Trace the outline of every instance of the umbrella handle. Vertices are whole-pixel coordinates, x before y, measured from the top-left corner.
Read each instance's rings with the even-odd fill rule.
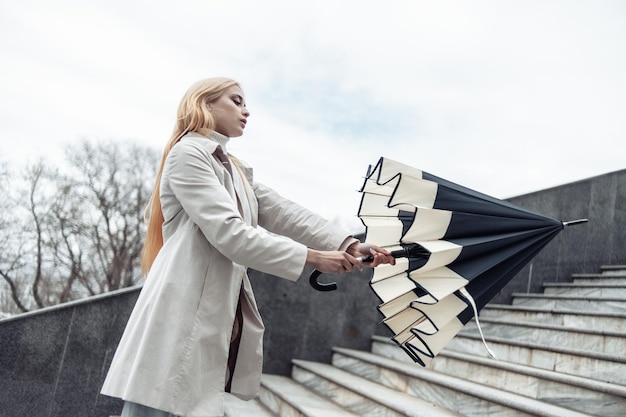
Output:
[[[326,283],[322,283],[318,281],[318,277],[323,273],[318,270],[314,270],[311,274],[309,280],[311,286],[315,289],[322,292],[333,291],[338,288],[336,282]],[[363,259],[361,258],[357,258],[361,263],[374,261],[374,257],[370,254],[368,257]]]
[[[417,258],[428,259],[430,252],[419,244],[413,243],[414,244],[407,245],[401,249],[392,251],[389,253],[395,258]],[[314,270],[310,276],[309,281],[311,286],[316,290],[325,292],[328,291],[333,291],[337,289],[337,285],[335,282],[327,283],[322,283],[317,280],[322,273],[320,270]],[[356,258],[362,263],[372,262],[375,258],[370,254],[367,258]]]
[[[315,270],[311,273],[309,281],[312,287],[317,290],[324,292],[329,291],[333,291],[337,289],[337,285],[335,282],[329,283],[321,283],[316,279],[323,273],[319,270]]]

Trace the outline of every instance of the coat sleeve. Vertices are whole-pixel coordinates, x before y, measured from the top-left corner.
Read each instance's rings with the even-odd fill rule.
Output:
[[[358,241],[346,231],[334,225],[322,217],[284,197],[265,185],[256,182],[253,188],[258,201],[259,211],[259,225],[273,233],[289,237],[311,248],[319,250],[345,250],[350,243]]]
[[[233,262],[270,274],[296,281],[302,272],[306,261],[307,249],[304,245],[266,232],[247,225],[240,216],[235,202],[216,174],[212,155],[205,149],[191,142],[181,141],[170,152],[163,174],[168,180],[170,189],[194,224],[197,225],[210,244]]]

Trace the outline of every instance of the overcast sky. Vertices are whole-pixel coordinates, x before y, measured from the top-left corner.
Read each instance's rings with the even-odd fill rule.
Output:
[[[389,1],[292,1],[185,0],[173,1],[95,0],[0,0],[0,159],[19,165],[43,156],[55,161],[66,147],[82,138],[132,140],[162,150],[173,128],[176,108],[187,87],[198,79],[217,75],[233,77],[242,83],[251,115],[244,137],[231,140],[230,151],[254,166],[257,179],[328,218],[356,227],[360,185],[368,166],[383,155],[499,198],[510,197],[626,168],[626,1],[437,0]]]

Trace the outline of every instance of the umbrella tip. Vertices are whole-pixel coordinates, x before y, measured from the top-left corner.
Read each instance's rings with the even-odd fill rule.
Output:
[[[564,222],[563,223],[564,226],[569,226],[588,222],[588,219],[579,219],[575,220]]]

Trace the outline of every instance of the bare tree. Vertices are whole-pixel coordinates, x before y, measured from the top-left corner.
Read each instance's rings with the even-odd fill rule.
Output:
[[[49,169],[43,162],[39,161],[27,167],[20,179],[7,179],[5,191],[8,198],[4,201],[5,205],[13,205],[2,211],[6,213],[10,213],[11,217],[3,228],[2,241],[2,255],[0,259],[0,274],[10,288],[12,298],[19,310],[23,312],[29,310],[32,303],[37,309],[47,305],[47,294],[42,294],[41,289],[49,284],[45,275],[46,249],[51,237],[47,232],[48,220],[47,216],[48,206],[47,200],[54,193],[53,184],[48,181],[51,177]],[[17,194],[17,198],[10,195],[11,191]],[[27,285],[30,290],[25,292]]]
[[[20,256],[23,250],[23,245],[21,241],[21,236],[14,233],[16,220],[16,206],[12,191],[11,182],[11,175],[6,162],[2,161],[0,165],[0,204],[0,274],[9,292],[3,292],[3,295],[9,294],[10,300],[2,296],[2,311],[7,313],[22,312],[28,311],[27,307],[22,301],[22,289],[19,282],[16,278],[24,266],[24,259]]]
[[[90,242],[84,237],[89,226],[85,222],[84,211],[88,206],[82,197],[75,182],[69,180],[65,177],[58,175],[56,179],[57,191],[50,205],[48,228],[54,237],[48,248],[51,254],[54,271],[61,276],[57,279],[59,283],[56,287],[58,302],[62,302],[88,295],[94,295],[99,292],[93,288],[90,278],[92,272],[85,269],[85,259],[90,255]],[[79,284],[77,289],[74,284]]]
[[[0,166],[1,191],[16,193],[16,199],[3,199],[0,213],[0,274],[8,287],[15,308],[24,311],[130,286],[136,283],[140,275],[140,255],[145,230],[143,212],[152,188],[158,156],[154,150],[134,144],[115,142],[92,142],[85,140],[67,150],[68,167],[61,173],[60,169],[53,169],[40,162],[29,166],[19,181],[13,181],[4,166]]]
[[[96,143],[83,141],[80,147],[68,149],[68,158],[74,168],[76,185],[81,199],[90,209],[84,223],[83,237],[90,242],[90,247],[93,252],[89,258],[91,273],[98,277],[94,282],[98,287],[92,291],[102,292],[127,287],[135,283],[140,274],[139,258],[143,242],[144,229],[143,211],[148,201],[153,183],[158,155],[151,149],[131,144],[127,145],[111,142]]]

